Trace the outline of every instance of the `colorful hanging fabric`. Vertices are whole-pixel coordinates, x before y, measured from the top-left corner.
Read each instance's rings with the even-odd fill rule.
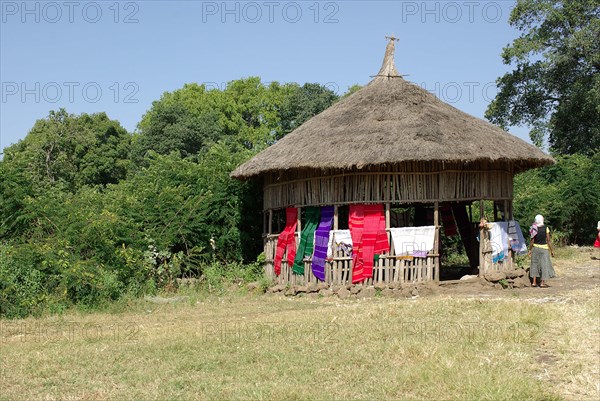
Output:
[[[353,244],[353,275],[352,279],[353,283],[357,283],[373,276],[373,268],[375,256],[389,251],[389,243],[385,229],[385,218],[382,204],[375,205],[350,205],[349,227],[351,232]]]
[[[452,236],[457,236],[458,232],[452,209],[450,205],[445,205],[441,207],[441,212],[444,231],[445,236],[449,237]]]
[[[362,241],[364,226],[364,205],[349,205],[349,220],[348,224],[352,239],[353,246],[352,251],[352,259],[353,271],[352,278],[353,284],[364,280],[363,273],[363,245]]]
[[[315,207],[307,207],[305,210],[305,220],[304,225],[302,228],[299,246],[294,260],[293,271],[294,274],[304,274],[304,258],[312,256],[314,245],[314,236],[319,220],[319,208]]]
[[[321,217],[319,225],[315,233],[315,245],[311,268],[313,273],[316,278],[322,281],[325,281],[325,261],[326,261],[329,244],[329,234],[332,226],[334,213],[334,206],[326,206],[321,208]]]
[[[275,274],[279,276],[281,272],[281,264],[284,254],[287,250],[287,257],[286,259],[289,267],[293,264],[296,253],[295,234],[297,225],[298,209],[290,207],[286,209],[286,225],[284,229],[280,234],[277,241],[277,245],[274,263]]]

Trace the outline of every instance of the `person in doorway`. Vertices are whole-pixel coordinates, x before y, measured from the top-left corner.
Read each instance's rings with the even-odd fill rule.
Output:
[[[537,215],[533,224],[530,229],[531,242],[529,252],[531,259],[530,276],[532,279],[532,286],[537,286],[539,281],[539,288],[548,288],[547,280],[556,276],[552,265],[551,256],[554,257],[554,253],[551,240],[550,230],[544,223],[544,219],[542,215]]]

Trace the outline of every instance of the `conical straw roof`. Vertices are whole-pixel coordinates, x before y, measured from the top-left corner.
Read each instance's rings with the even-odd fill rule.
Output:
[[[270,172],[309,169],[357,170],[374,167],[420,161],[455,162],[473,164],[480,162],[504,162],[517,172],[554,163],[553,159],[536,147],[481,119],[472,116],[442,101],[424,89],[403,79],[394,65],[394,42],[393,37],[387,46],[383,64],[379,72],[369,84],[306,122],[273,145],[258,154],[232,172],[231,177],[244,179]]]

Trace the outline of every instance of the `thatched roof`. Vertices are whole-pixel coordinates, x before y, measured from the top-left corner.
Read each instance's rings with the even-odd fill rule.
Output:
[[[273,145],[258,154],[232,172],[231,177],[243,179],[269,172],[303,169],[319,169],[352,170],[417,161],[459,162],[472,164],[483,161],[494,162],[505,162],[517,171],[544,166],[554,163],[554,159],[534,146],[483,120],[469,115],[446,103],[422,88],[403,79],[398,73],[394,64],[394,43],[392,39],[387,46],[383,64],[378,74],[369,84],[306,122]]]

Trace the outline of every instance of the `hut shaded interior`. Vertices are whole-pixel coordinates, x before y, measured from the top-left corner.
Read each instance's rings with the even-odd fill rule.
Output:
[[[297,284],[323,281],[333,284],[350,284],[357,263],[356,242],[352,251],[339,245],[335,238],[336,232],[352,226],[350,216],[365,205],[381,205],[381,219],[388,243],[387,251],[374,258],[372,275],[365,276],[364,283],[440,280],[440,230],[448,231],[447,224],[452,223],[462,240],[471,268],[479,267],[480,271],[510,267],[513,259],[508,254],[496,261],[497,247],[473,220],[472,204],[477,201],[482,210],[484,200],[492,201],[504,220],[512,220],[513,178],[517,172],[554,163],[553,159],[535,147],[484,121],[469,115],[443,102],[429,92],[403,79],[394,65],[394,38],[389,41],[381,69],[369,84],[308,121],[279,141],[236,169],[231,176],[240,179],[261,179],[264,190],[266,274],[282,283]],[[303,215],[303,210],[313,214],[314,207],[333,212],[324,276],[312,271],[318,250],[304,256],[302,269],[296,264],[295,273],[287,259],[291,248],[277,252],[277,242],[283,243],[279,233],[285,233],[286,211],[298,213],[294,228],[295,247],[304,251],[301,235],[303,223],[314,224]],[[323,240],[313,233],[312,241]],[[420,240],[406,239],[411,235]],[[477,235],[485,239],[479,243]]]

